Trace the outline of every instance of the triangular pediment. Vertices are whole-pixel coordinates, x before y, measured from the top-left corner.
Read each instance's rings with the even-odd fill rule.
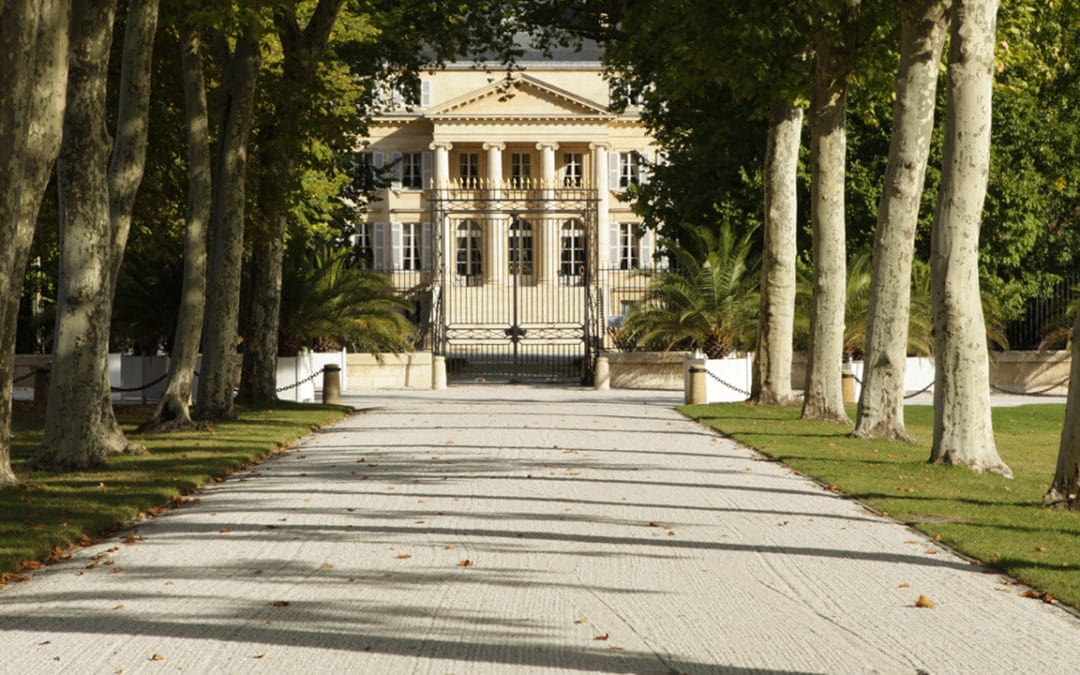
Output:
[[[426,117],[439,119],[462,118],[474,119],[483,118],[531,118],[606,117],[610,115],[605,107],[595,102],[551,85],[528,75],[515,75],[514,81],[508,88],[505,82],[497,82],[457,98],[426,112]]]

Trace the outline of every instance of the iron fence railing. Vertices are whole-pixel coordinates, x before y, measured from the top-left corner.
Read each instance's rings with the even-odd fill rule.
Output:
[[[1080,268],[1066,275],[1062,281],[1057,284],[1049,296],[1040,298],[1033,298],[1028,301],[1024,316],[1007,324],[1006,333],[1009,350],[1034,350],[1039,348],[1042,341],[1050,331],[1067,325],[1066,312],[1069,305],[1080,293],[1076,288],[1080,281]]]

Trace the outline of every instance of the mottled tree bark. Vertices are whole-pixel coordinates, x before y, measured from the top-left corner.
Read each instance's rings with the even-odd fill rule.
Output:
[[[751,401],[764,404],[788,404],[794,401],[791,382],[794,312],[796,292],[797,175],[803,116],[803,111],[788,101],[778,101],[773,107],[770,118],[764,171],[765,197],[764,237],[762,255],[760,306],[757,346],[752,374]]]
[[[108,294],[110,316],[130,228],[135,199],[144,174],[148,130],[152,56],[158,16],[158,0],[131,0],[128,9],[125,28],[116,130],[109,169],[110,271]],[[100,362],[103,385],[102,417],[115,452],[144,453],[146,447],[128,440],[115,417],[110,396],[108,358]]]
[[[852,66],[851,37],[845,36],[845,44],[835,44],[823,25],[822,11],[816,2],[814,12],[816,64],[813,98],[809,114],[810,118],[812,175],[811,214],[813,233],[812,253],[814,286],[811,313],[811,330],[802,418],[851,423],[844,408],[841,384],[846,298],[845,188],[847,79]],[[857,2],[843,4],[838,21],[845,33],[850,30]]]
[[[904,422],[904,379],[908,340],[912,265],[915,238],[933,127],[937,83],[951,0],[920,0],[900,3],[901,47],[899,70],[896,80],[893,128],[882,196],[879,204],[872,269],[862,390],[859,401],[855,437],[915,440],[907,433]]]
[[[1061,508],[1080,510],[1080,311],[1077,311],[1074,320],[1071,339],[1071,361],[1070,380],[1065,419],[1062,433],[1058,459],[1054,480],[1043,501],[1044,505]]]
[[[59,149],[66,93],[70,4],[65,0],[16,0],[0,6],[0,72],[5,73],[6,95],[0,103],[0,249],[8,253],[0,259],[0,487],[18,484],[10,463],[10,432],[16,326],[25,268],[41,201]]]
[[[187,132],[189,181],[184,246],[184,276],[181,301],[171,356],[168,383],[148,426],[157,426],[168,423],[181,426],[191,423],[190,407],[194,372],[199,350],[206,299],[207,235],[212,196],[212,185],[208,109],[199,35],[185,16],[181,16],[179,28],[185,101],[185,124]]]
[[[107,170],[110,142],[105,126],[106,89],[115,3],[73,2],[69,76],[62,145],[58,165],[60,204],[60,271],[57,293],[56,328],[43,445],[32,461],[34,466],[55,469],[79,469],[102,464],[112,449],[109,431],[102,416],[103,383],[100,363],[107,359],[110,312],[110,234],[108,176]]]
[[[101,464],[107,455],[117,451],[144,452],[141,445],[129,443],[116,421],[112,408],[108,378],[108,340],[113,298],[130,224],[135,197],[144,172],[152,51],[157,21],[157,0],[134,0],[129,4],[122,59],[116,136],[111,142],[105,129],[109,56],[116,3],[106,8],[94,3],[74,3],[71,62],[59,179],[61,199],[61,254],[56,333],[43,447],[33,460],[34,465],[58,469],[77,469]],[[90,375],[91,359],[96,360],[96,376]]]
[[[998,456],[991,422],[988,347],[979,290],[978,242],[990,160],[991,109],[997,0],[955,0],[948,65],[948,97],[942,177],[932,236],[932,295],[935,337],[935,420],[931,462],[964,466],[976,471],[990,471],[1011,477],[1011,471]]]
[[[259,139],[263,169],[260,183],[258,214],[250,221],[252,251],[248,310],[244,333],[244,355],[239,399],[249,403],[269,403],[277,400],[276,380],[283,259],[288,210],[298,185],[296,158],[303,152],[304,135],[301,124],[311,101],[311,90],[318,77],[317,67],[328,45],[331,30],[344,0],[320,0],[306,26],[300,27],[295,6],[281,7],[274,13],[274,22],[283,50],[283,86],[275,100],[276,118],[264,127]]]
[[[230,54],[224,36],[218,36],[216,50],[224,56],[222,122],[214,168],[213,203],[211,218],[212,243],[207,286],[215,290],[207,296],[202,362],[195,415],[203,419],[232,418],[234,405],[234,371],[237,340],[244,233],[247,143],[253,120],[255,88],[260,63],[259,44],[261,25],[259,17],[252,13],[242,35],[237,38]]]

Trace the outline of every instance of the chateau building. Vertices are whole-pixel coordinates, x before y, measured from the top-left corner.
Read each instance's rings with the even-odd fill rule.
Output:
[[[357,228],[356,245],[374,268],[390,273],[397,286],[415,299],[417,320],[426,331],[425,346],[446,357],[450,379],[521,381],[589,380],[595,354],[609,345],[608,332],[644,290],[642,271],[654,267],[655,233],[644,230],[622,196],[629,187],[648,180],[648,168],[657,161],[655,147],[633,107],[622,113],[611,113],[609,83],[603,78],[599,52],[594,46],[577,52],[557,51],[549,58],[527,51],[509,84],[497,63],[488,72],[469,64],[450,64],[435,72],[421,74],[420,90],[410,97],[390,91],[383,111],[372,120],[361,161],[386,181]]]

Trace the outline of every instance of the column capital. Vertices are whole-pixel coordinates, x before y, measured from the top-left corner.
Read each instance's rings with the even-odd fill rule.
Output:
[[[506,148],[506,144],[503,142],[484,142],[482,145],[482,149],[486,151],[495,149],[493,150],[504,151]]]
[[[607,142],[592,142],[588,144],[589,151],[609,151],[611,148],[611,144]]]
[[[542,150],[549,149],[554,151],[559,149],[559,144],[556,142],[549,142],[544,141],[538,142],[535,146],[537,150]]]
[[[448,151],[452,150],[453,146],[452,142],[446,141],[434,141],[429,145],[429,149],[434,150],[444,150]]]

